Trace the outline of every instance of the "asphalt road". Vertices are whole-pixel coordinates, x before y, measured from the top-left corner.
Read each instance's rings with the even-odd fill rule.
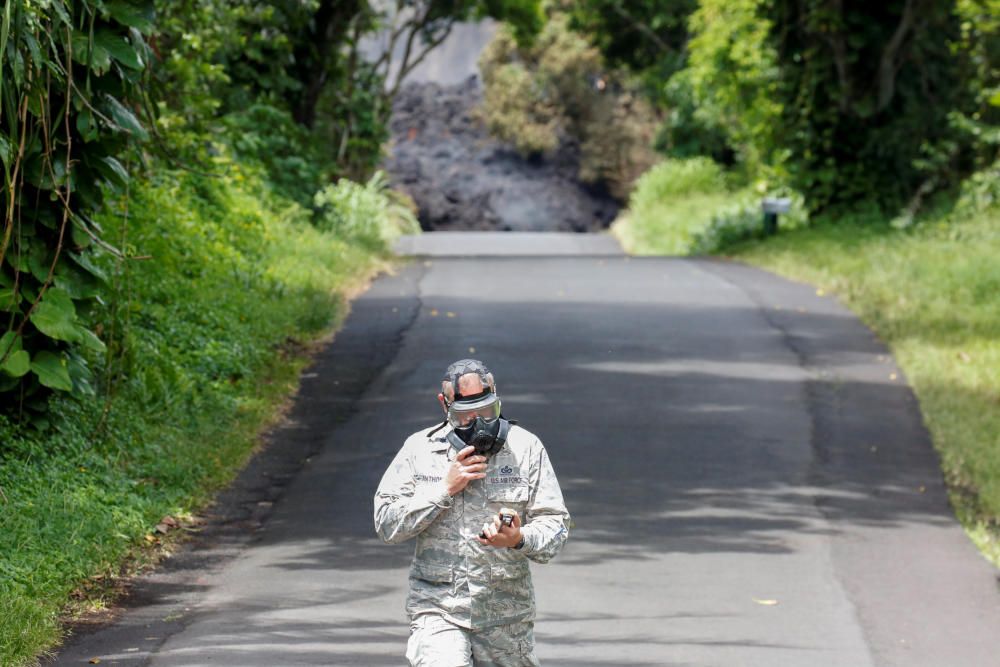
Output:
[[[448,362],[470,355],[484,359],[496,373],[506,412],[545,441],[576,525],[562,554],[548,565],[532,565],[538,598],[537,653],[545,666],[637,665],[718,667],[983,667],[1000,664],[1000,595],[996,570],[976,553],[948,509],[937,460],[904,377],[875,337],[832,298],[754,269],[724,261],[603,256],[515,257],[422,259],[376,282],[354,305],[352,316],[306,378],[289,424],[271,434],[269,447],[220,502],[209,529],[158,573],[136,582],[134,600],[115,625],[80,633],[52,663],[171,666],[400,665],[408,631],[402,609],[411,544],[387,547],[373,535],[371,499],[378,479],[407,434],[440,420],[434,385]]]

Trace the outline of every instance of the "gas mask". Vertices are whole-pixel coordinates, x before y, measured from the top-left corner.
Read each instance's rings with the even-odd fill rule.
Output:
[[[505,443],[511,426],[514,422],[507,420],[501,415],[501,403],[496,391],[492,374],[480,360],[464,359],[451,364],[442,379],[454,388],[453,401],[445,403],[447,418],[440,428],[449,423],[454,429],[446,437],[456,449],[460,450],[470,445],[474,446],[476,454],[488,457],[499,451]],[[482,391],[472,395],[463,395],[458,392],[461,376],[474,373],[481,379]]]
[[[501,417],[487,421],[478,415],[474,420],[462,427],[456,427],[448,435],[448,440],[459,450],[469,445],[473,445],[476,454],[489,457],[498,452],[505,445],[511,422]]]

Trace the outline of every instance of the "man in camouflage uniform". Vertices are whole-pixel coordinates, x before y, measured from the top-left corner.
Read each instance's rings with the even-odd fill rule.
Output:
[[[410,590],[406,604],[412,627],[406,655],[412,667],[523,667],[539,665],[534,655],[533,624],[535,605],[528,560],[543,564],[556,555],[567,538],[570,518],[545,449],[537,437],[519,426],[510,426],[484,455],[481,440],[467,446],[458,437],[471,428],[469,414],[478,414],[477,425],[497,432],[497,424],[509,425],[500,414],[493,376],[480,361],[465,359],[449,366],[438,398],[449,417],[443,425],[410,435],[384,475],[373,500],[376,533],[387,543],[398,543],[416,536],[415,554],[409,574]],[[502,525],[500,511],[515,514],[511,526]]]

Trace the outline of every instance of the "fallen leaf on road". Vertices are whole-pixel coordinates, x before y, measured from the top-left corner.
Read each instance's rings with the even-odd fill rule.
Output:
[[[469,353],[472,354],[476,352],[476,348],[470,346],[469,349]]]
[[[430,315],[434,317],[438,316],[439,315],[439,311],[437,309],[433,309],[430,311]]]
[[[456,313],[449,311],[445,313],[448,318],[452,318],[456,317]]]
[[[95,658],[90,659],[89,662],[91,664],[98,664],[102,661],[100,659],[95,657]]]
[[[816,295],[819,296],[824,296],[825,292],[823,289],[817,289],[816,291]]]
[[[892,373],[889,377],[890,380],[894,381],[897,379],[897,375],[896,373]]]
[[[767,606],[773,606],[778,605],[778,601],[773,599],[764,599],[752,598],[754,602],[760,605]]]

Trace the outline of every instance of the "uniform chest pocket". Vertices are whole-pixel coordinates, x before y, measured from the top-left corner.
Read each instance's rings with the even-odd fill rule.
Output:
[[[524,504],[528,502],[529,496],[529,487],[525,484],[487,484],[486,495],[489,501],[494,503],[509,504]]]

